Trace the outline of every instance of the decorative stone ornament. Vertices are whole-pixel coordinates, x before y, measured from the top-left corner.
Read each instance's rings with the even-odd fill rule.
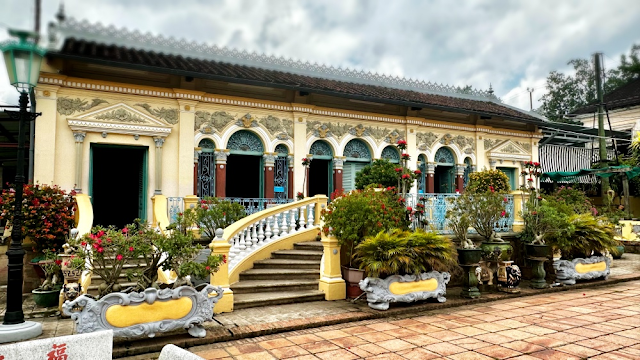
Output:
[[[594,256],[587,258],[576,258],[571,261],[565,260],[558,260],[554,261],[553,266],[556,272],[556,280],[562,284],[567,285],[574,285],[577,280],[590,280],[600,278],[607,279],[610,273],[611,260],[609,257],[601,256]]]
[[[113,330],[115,337],[123,337],[127,338],[143,336],[154,337],[157,332],[168,332],[181,327],[187,329],[190,335],[197,337],[204,337],[207,331],[201,326],[203,322],[212,320],[214,304],[223,296],[223,288],[207,285],[198,293],[193,287],[183,286],[173,289],[158,290],[154,288],[148,288],[142,293],[111,293],[97,300],[85,295],[79,297],[72,301],[66,301],[62,306],[63,314],[71,317],[76,323],[76,332],[81,334],[104,330]],[[216,296],[209,296],[211,292],[216,292]]]
[[[413,302],[430,298],[435,298],[440,302],[446,302],[446,285],[450,280],[450,274],[447,272],[432,271],[427,273],[422,273],[418,276],[414,275],[393,275],[384,279],[368,277],[359,282],[360,289],[367,293],[367,300],[369,307],[378,310],[388,310],[390,302]]]
[[[501,291],[511,293],[519,293],[521,289],[517,289],[522,277],[520,269],[517,265],[513,264],[513,261],[500,261],[498,264],[497,274],[498,290]]]

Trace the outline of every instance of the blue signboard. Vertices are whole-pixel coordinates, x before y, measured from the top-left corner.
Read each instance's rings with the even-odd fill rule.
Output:
[[[279,186],[275,186],[274,188],[274,192],[277,193],[283,193],[285,191],[284,188],[285,187]]]

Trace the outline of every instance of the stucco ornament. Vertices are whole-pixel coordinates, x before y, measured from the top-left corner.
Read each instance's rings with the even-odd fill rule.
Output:
[[[350,129],[349,132],[352,135],[359,137],[370,135],[370,134],[367,128],[366,128],[362,125],[360,124]]]
[[[308,121],[307,124],[307,133],[319,138],[333,137],[339,140],[351,130],[352,126],[348,124],[329,123],[329,122],[324,123],[317,121]]]
[[[521,142],[515,142],[525,150],[527,151],[531,151],[532,147],[533,146],[529,143]]]
[[[517,147],[512,144],[507,144],[509,145],[505,146],[498,151],[505,153],[518,154],[522,152],[517,148]]]
[[[425,133],[423,132],[420,132],[416,133],[416,139],[420,150],[424,151],[432,147],[440,135],[430,132]]]
[[[194,130],[198,130],[204,125],[211,127],[220,133],[229,123],[235,122],[235,117],[231,114],[224,111],[219,111],[212,113],[204,111],[197,111],[195,114]]]
[[[101,99],[92,99],[90,103],[79,98],[73,99],[66,97],[59,97],[57,100],[57,110],[59,114],[64,115],[71,115],[77,112],[81,112],[86,111],[100,104],[105,103],[109,103],[105,100]]]
[[[404,139],[405,135],[404,131],[399,130],[395,129],[386,136],[385,141],[391,144],[396,144],[398,140],[403,139]]]
[[[258,126],[256,119],[250,114],[248,113],[238,120],[236,124],[237,126],[241,126],[245,128],[248,128]]]
[[[272,115],[268,115],[264,117],[259,119],[258,123],[268,130],[270,134],[275,135],[278,139],[285,140],[293,136],[293,120],[281,119]]]
[[[179,119],[179,114],[177,109],[166,108],[162,107],[158,109],[152,109],[149,104],[144,103],[142,104],[135,104],[143,108],[150,114],[163,120],[172,125],[178,124]]]
[[[473,153],[473,147],[475,143],[474,139],[471,137],[466,137],[462,135],[457,135],[452,138],[451,142],[456,145],[459,149],[464,150],[465,150],[465,153]],[[471,152],[467,152],[466,150],[468,150],[471,149]]]
[[[554,261],[553,266],[556,272],[556,280],[565,285],[574,285],[577,280],[590,280],[600,278],[607,279],[610,274],[611,258],[604,256],[594,256],[587,258],[576,258],[571,261],[565,260],[558,260]],[[604,261],[606,267],[604,270],[600,270],[583,272],[579,272],[576,268],[577,265],[583,265],[596,264]]]
[[[484,139],[484,146],[485,150],[488,150],[494,147],[504,140],[496,139]]]
[[[422,273],[418,276],[414,275],[393,275],[384,279],[367,277],[359,283],[360,289],[367,293],[367,300],[369,307],[378,310],[388,310],[390,302],[413,302],[430,298],[435,298],[440,302],[446,302],[446,284],[450,281],[451,275],[447,272],[442,272],[432,271],[427,273]],[[437,283],[437,288],[432,291],[422,291],[412,292],[400,295],[393,294],[390,290],[390,286],[394,283],[408,283],[427,280],[436,279]]]
[[[111,111],[100,114],[95,117],[96,119],[105,120],[115,121],[119,122],[138,123],[146,123],[147,121],[143,119],[143,118],[124,109],[118,109]]]
[[[147,288],[144,292],[124,293],[112,293],[96,300],[84,294],[72,301],[66,301],[62,306],[62,312],[76,322],[76,333],[86,333],[103,330],[113,330],[114,337],[126,338],[143,336],[154,337],[157,332],[168,332],[182,327],[195,337],[204,337],[207,333],[202,326],[202,322],[211,321],[213,317],[213,308],[216,302],[223,297],[223,288],[206,285],[200,292],[196,291],[193,287],[183,286],[173,289],[158,290],[154,288]],[[106,315],[109,308],[113,306],[137,306],[145,303],[149,305],[160,302],[175,300],[184,297],[190,298],[192,305],[190,312],[185,316],[179,319],[170,319],[132,325],[124,327],[117,327],[110,324]],[[216,292],[216,296],[209,297],[211,292]]]

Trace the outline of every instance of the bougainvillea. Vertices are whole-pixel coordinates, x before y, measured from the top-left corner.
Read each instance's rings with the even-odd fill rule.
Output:
[[[74,214],[74,199],[75,191],[67,192],[56,185],[26,184],[23,189],[23,223],[22,230],[23,236],[30,237],[33,243],[33,251],[41,254],[45,248],[57,252],[65,242],[70,230],[75,225]],[[15,192],[14,188],[2,191],[0,219],[11,221],[13,215]]]

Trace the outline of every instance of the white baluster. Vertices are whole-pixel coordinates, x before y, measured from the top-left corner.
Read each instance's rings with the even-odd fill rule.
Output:
[[[286,210],[282,212],[281,225],[281,229],[280,227],[281,233],[280,231],[280,236],[284,236],[287,235],[288,229],[287,221],[289,210]]]
[[[240,231],[240,234],[239,247],[240,253],[238,253],[242,256],[244,253],[246,249],[245,232],[246,229],[244,229]]]
[[[279,220],[280,214],[277,214],[273,216],[273,236],[272,240],[274,240],[278,238],[278,234],[280,233],[279,222]]]
[[[296,230],[296,225],[295,216],[297,212],[298,211],[293,210],[291,212],[290,210],[290,215],[289,232],[290,234],[295,232]]]
[[[309,204],[307,207],[308,211],[307,220],[307,228],[310,228],[314,226],[315,224],[315,215],[313,210],[315,206],[315,204]]]
[[[264,230],[264,226],[265,220],[263,219],[258,222],[258,246],[261,246],[263,243],[264,238],[265,240]]]
[[[306,206],[303,206],[299,208],[299,229],[301,230],[305,228],[305,212]]]
[[[272,222],[273,218],[273,216],[269,216],[266,220],[265,231],[265,237],[264,242],[266,243],[270,241],[271,239],[272,233],[270,223]]]
[[[251,240],[252,244],[251,245],[252,250],[256,248],[257,246],[258,240],[257,233],[257,229],[258,223],[254,223],[252,227],[252,231]]]
[[[230,257],[229,261],[231,261],[237,257],[239,252],[239,238],[237,234],[232,238],[232,245],[229,252],[229,257]]]

